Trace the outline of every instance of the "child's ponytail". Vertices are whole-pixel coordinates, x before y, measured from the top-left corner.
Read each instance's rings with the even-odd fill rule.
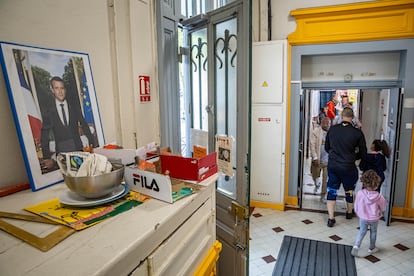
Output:
[[[385,140],[381,140],[378,139],[374,140],[372,144],[374,145],[374,150],[378,152],[382,152],[386,158],[389,158],[390,154],[390,149],[386,141]]]
[[[389,158],[390,156],[390,149],[386,141],[385,140],[381,140],[381,150],[385,157]]]

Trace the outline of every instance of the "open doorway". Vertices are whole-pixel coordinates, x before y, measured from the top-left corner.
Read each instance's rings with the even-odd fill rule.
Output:
[[[395,174],[395,155],[398,148],[398,138],[394,133],[398,133],[401,96],[402,94],[400,90],[395,88],[389,89],[373,89],[351,89],[339,90],[341,89],[307,90],[304,91],[302,125],[303,144],[302,161],[300,207],[304,209],[315,211],[326,212],[327,210],[325,202],[326,183],[323,183],[323,172],[322,170],[319,177],[312,176],[311,169],[312,158],[311,149],[311,137],[313,129],[320,127],[322,117],[328,115],[324,109],[334,97],[337,101],[335,112],[335,117],[328,119],[331,125],[337,124],[340,117],[341,110],[348,100],[349,104],[350,102],[356,116],[354,123],[356,127],[360,127],[365,136],[368,152],[370,151],[370,145],[374,139],[385,140],[389,146],[391,151],[391,155],[387,160],[387,169],[384,173],[385,179],[380,192],[385,196],[389,203],[388,211],[386,215],[388,220],[392,204],[393,190]],[[341,188],[338,192],[336,211],[339,213],[344,213],[346,209],[345,196],[345,191]],[[356,186],[356,191],[362,188],[359,181]]]

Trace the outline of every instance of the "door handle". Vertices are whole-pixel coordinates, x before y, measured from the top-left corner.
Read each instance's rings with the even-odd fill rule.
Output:
[[[214,110],[212,105],[208,105],[205,107],[205,111],[210,114],[214,115]]]
[[[240,250],[244,250],[242,251],[246,250],[246,247],[238,243],[234,243],[233,245]]]

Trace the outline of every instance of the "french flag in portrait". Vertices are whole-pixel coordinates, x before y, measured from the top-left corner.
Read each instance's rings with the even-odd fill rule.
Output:
[[[23,66],[22,61],[25,58],[21,56],[21,52],[13,49],[17,69],[24,100],[29,122],[32,132],[33,137],[36,144],[40,144],[41,134],[42,122],[40,113],[38,105],[36,103],[29,84],[26,70]]]

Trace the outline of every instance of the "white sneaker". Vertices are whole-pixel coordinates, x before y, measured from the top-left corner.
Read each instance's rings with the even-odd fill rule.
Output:
[[[358,257],[358,253],[359,247],[357,246],[353,246],[352,250],[351,251],[351,255],[355,257]]]
[[[379,251],[379,249],[375,247],[376,248],[370,249],[368,251],[369,254],[373,254]]]

